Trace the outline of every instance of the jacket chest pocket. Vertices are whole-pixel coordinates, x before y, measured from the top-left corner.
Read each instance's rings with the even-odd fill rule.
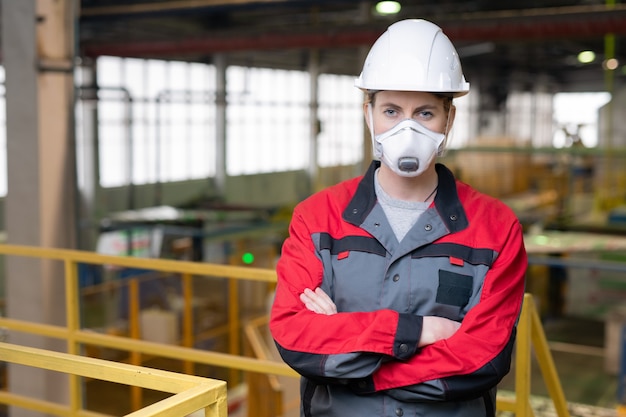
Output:
[[[472,275],[454,272],[444,269],[437,269],[432,271],[428,277],[422,277],[421,285],[416,288],[415,296],[418,301],[416,314],[433,315],[448,318],[452,320],[461,320],[472,305],[475,295],[477,291],[476,284],[477,279]],[[425,289],[422,285],[426,285]],[[470,273],[470,271],[463,271]]]
[[[440,243],[426,246],[414,251],[412,257],[415,270],[423,271],[418,278],[418,287],[429,289],[423,297],[420,288],[416,289],[415,297],[421,304],[418,314],[435,315],[460,321],[465,315],[479,300],[485,277],[493,263],[494,255],[493,250],[482,248],[475,248],[453,243]]]
[[[473,290],[473,278],[472,276],[444,270],[438,270],[438,285],[436,291],[436,303],[441,304],[448,305],[461,308],[465,306],[469,303]]]

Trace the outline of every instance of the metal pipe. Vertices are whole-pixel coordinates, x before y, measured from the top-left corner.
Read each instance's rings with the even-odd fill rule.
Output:
[[[225,194],[227,173],[226,160],[227,154],[226,150],[227,136],[227,86],[226,73],[228,65],[225,54],[218,54],[214,56],[216,92],[215,101],[215,136],[216,152],[217,158],[215,158],[216,163],[215,182],[219,197],[222,198]]]
[[[319,103],[318,99],[320,67],[320,54],[318,49],[311,49],[309,52],[309,62],[308,66],[309,78],[309,92],[310,96],[309,109],[309,161],[307,170],[309,185],[309,192],[312,193],[318,189],[318,174],[319,170],[318,161],[318,141],[321,128],[319,113]]]
[[[467,146],[460,148],[452,148],[446,149],[446,154],[450,156],[457,153],[473,152],[486,153],[500,153],[523,154],[543,154],[548,155],[553,154],[560,155],[575,155],[598,156],[606,156],[608,151],[615,157],[622,157],[626,156],[626,147],[615,148],[597,147],[590,148],[582,147],[566,147],[562,148],[550,147],[514,146],[478,146]]]
[[[598,261],[591,259],[570,259],[558,258],[546,256],[547,257],[535,256],[529,256],[528,263],[534,265],[540,265],[579,268],[620,272],[626,272],[626,263],[620,262],[601,260],[603,261]]]

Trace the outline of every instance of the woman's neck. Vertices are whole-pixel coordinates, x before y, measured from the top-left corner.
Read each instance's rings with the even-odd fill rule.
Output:
[[[431,201],[434,197],[438,183],[438,177],[434,165],[417,177],[401,177],[394,173],[382,163],[378,173],[378,181],[387,194],[393,198],[401,200],[420,202]]]

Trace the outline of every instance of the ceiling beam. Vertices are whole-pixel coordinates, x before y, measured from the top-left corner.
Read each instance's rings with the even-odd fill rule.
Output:
[[[100,17],[126,15],[144,14],[151,13],[178,12],[202,8],[214,7],[232,7],[252,4],[257,5],[263,5],[281,3],[285,3],[285,0],[176,0],[172,1],[153,2],[139,3],[132,3],[124,5],[83,7],[80,14],[84,17]]]
[[[446,33],[454,42],[465,41],[473,42],[488,41],[517,41],[563,39],[600,38],[607,34],[626,35],[626,5],[620,4],[612,7],[602,6],[569,7],[474,13],[461,15],[453,20],[449,19],[438,21]],[[345,47],[353,47],[372,44],[385,28],[380,26],[368,26],[356,25],[351,27],[317,29],[308,31],[250,33],[238,34],[234,31],[220,31],[210,32],[201,37],[178,40],[171,40],[101,43],[88,43],[80,46],[84,55],[93,57],[102,55],[138,57],[144,56],[159,57],[193,55],[208,55],[223,52]]]

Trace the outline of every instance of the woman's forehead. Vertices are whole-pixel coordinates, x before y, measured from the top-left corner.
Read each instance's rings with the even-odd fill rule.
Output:
[[[376,93],[376,104],[382,104],[411,105],[411,106],[428,104],[433,105],[438,105],[443,103],[443,99],[432,93],[427,92],[405,91],[380,91]]]

